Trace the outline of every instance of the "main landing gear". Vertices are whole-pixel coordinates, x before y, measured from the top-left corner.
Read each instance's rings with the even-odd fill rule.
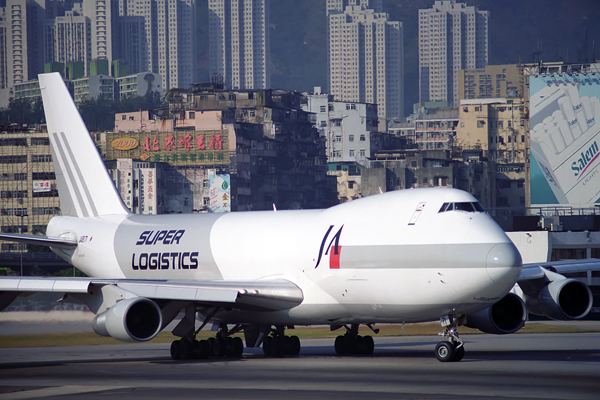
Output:
[[[281,356],[285,355],[296,356],[300,353],[301,345],[299,338],[296,336],[288,336],[284,335],[285,329],[283,326],[276,326],[263,341],[263,353],[267,356]]]
[[[369,355],[373,354],[374,348],[374,339],[370,336],[360,336],[358,333],[359,324],[353,324],[349,327],[344,325],[347,331],[344,335],[338,336],[335,341],[335,352],[339,355],[357,355],[361,354],[365,355]],[[379,332],[368,325],[367,325],[372,330],[376,333]]]
[[[239,337],[232,337],[230,336],[242,330],[242,326],[238,325],[229,331],[226,325],[221,325],[215,337],[207,340],[196,340],[196,336],[202,327],[196,332],[193,331],[181,339],[172,342],[171,347],[171,356],[173,360],[201,359],[205,359],[211,356],[218,357],[229,357],[240,358],[244,349],[243,340]]]
[[[441,336],[447,337],[448,341],[443,341],[438,343],[435,348],[435,357],[441,362],[457,362],[463,359],[465,352],[464,345],[459,336],[456,325],[457,325],[457,321],[454,317],[446,316],[441,318],[441,323],[444,328],[445,326],[445,331],[439,334]]]

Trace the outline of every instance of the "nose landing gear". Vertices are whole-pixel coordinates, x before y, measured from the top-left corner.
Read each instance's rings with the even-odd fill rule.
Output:
[[[441,362],[457,362],[463,359],[465,352],[464,345],[458,334],[457,327],[457,319],[451,316],[443,316],[440,321],[442,326],[445,327],[445,331],[439,334],[441,336],[447,337],[448,341],[443,341],[438,343],[435,348],[435,357]]]

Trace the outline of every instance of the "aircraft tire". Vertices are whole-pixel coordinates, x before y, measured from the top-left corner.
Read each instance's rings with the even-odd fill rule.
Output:
[[[462,360],[465,354],[464,344],[463,346],[457,347],[455,349],[454,357],[452,361],[454,362],[458,362]]]
[[[231,341],[229,348],[230,352],[230,356],[238,358],[242,356],[244,348],[242,339],[239,337],[233,337]]]
[[[449,362],[454,360],[455,352],[454,345],[447,341],[442,341],[437,344],[435,348],[435,354],[437,359],[441,362]]]
[[[346,355],[347,353],[347,348],[346,337],[341,335],[337,337],[336,337],[334,346],[336,354],[339,355]]]
[[[193,358],[193,353],[194,347],[193,343],[187,340],[180,341],[181,345],[180,344],[181,359],[186,360]]]
[[[205,359],[209,357],[211,353],[211,349],[209,344],[207,340],[202,340],[197,343],[196,348],[196,358],[201,359]]]
[[[170,349],[171,357],[174,360],[180,360],[182,357],[182,344],[180,340],[177,340],[172,342]]]
[[[212,348],[214,357],[221,357],[225,356],[227,348],[227,344],[225,340],[221,337],[217,337],[214,343]]]
[[[293,356],[297,356],[300,352],[301,348],[301,344],[299,338],[296,336],[292,336],[290,337],[286,337],[286,353],[289,355]]]
[[[372,337],[370,336],[364,336],[362,342],[361,350],[362,354],[367,355],[372,355],[374,351],[374,341]]]

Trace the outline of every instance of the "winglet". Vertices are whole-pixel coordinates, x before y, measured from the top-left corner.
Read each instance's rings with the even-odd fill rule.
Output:
[[[39,83],[41,91],[53,159],[62,215],[81,217],[129,213],[115,187],[84,123],[62,78],[59,73],[39,74]]]

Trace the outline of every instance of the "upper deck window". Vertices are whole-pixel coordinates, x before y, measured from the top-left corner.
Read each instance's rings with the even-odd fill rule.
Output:
[[[479,202],[458,202],[456,203],[445,203],[440,207],[439,213],[443,212],[452,211],[476,212],[486,212]]]

